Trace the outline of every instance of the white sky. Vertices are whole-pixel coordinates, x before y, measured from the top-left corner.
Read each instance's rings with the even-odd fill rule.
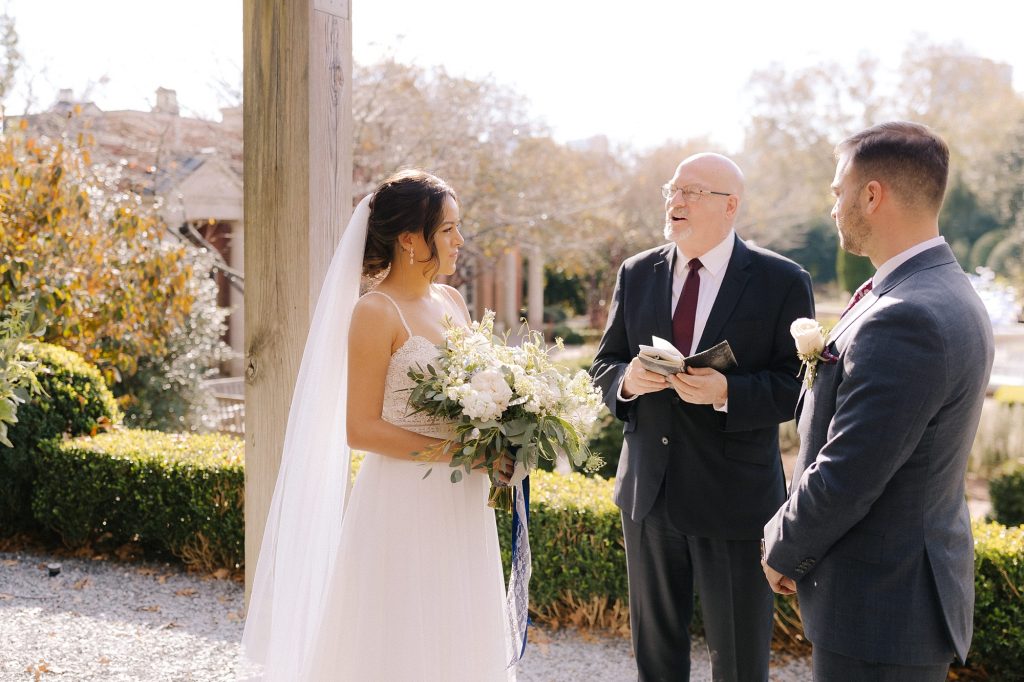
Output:
[[[747,116],[744,88],[752,71],[778,61],[793,69],[831,59],[849,65],[863,52],[879,58],[886,69],[896,68],[903,50],[914,41],[957,42],[981,56],[1013,65],[1016,90],[1024,92],[1024,8],[1015,0],[974,0],[970,2],[888,0],[830,3],[819,0],[705,0],[701,2],[640,0],[617,3],[574,0],[433,0],[353,0],[353,57],[365,63],[390,50],[401,60],[423,66],[443,65],[451,74],[491,78],[516,89],[562,141],[603,133],[614,141],[647,148],[665,140],[707,135],[728,150],[738,146]],[[216,82],[240,83],[242,44],[242,0],[5,0],[8,11],[15,19],[26,64],[6,108],[21,114],[28,99],[34,109],[50,106],[62,86],[94,101],[103,109],[149,109],[158,86],[176,89],[183,112],[215,117],[223,101]]]

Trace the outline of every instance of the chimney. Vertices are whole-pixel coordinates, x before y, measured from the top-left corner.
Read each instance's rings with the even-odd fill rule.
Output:
[[[157,113],[165,113],[175,115],[179,115],[179,108],[175,90],[158,87],[156,91],[157,101],[153,111]]]
[[[234,130],[242,130],[242,106],[233,106],[231,107],[224,107],[220,109],[222,119],[222,123],[226,128]]]

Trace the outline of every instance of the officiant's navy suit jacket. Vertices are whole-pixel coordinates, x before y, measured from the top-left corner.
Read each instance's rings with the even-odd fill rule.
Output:
[[[927,249],[900,266],[839,321],[827,340],[839,361],[820,365],[813,386],[800,397],[798,425],[801,441],[790,497],[764,529],[768,564],[796,581],[805,633],[814,645],[859,660],[906,665],[948,664],[952,651],[963,660],[971,640],[974,593],[972,539],[964,483],[965,469],[979,420],[993,357],[993,334],[986,311],[947,244]]]
[[[795,263],[772,252],[749,245],[738,237],[697,349],[701,351],[728,339],[739,365],[728,373],[728,412],[683,402],[671,388],[623,402],[616,399],[621,379],[629,362],[638,354],[640,344],[651,345],[652,335],[672,340],[671,300],[673,243],[646,251],[627,259],[620,268],[610,306],[608,323],[591,371],[611,412],[624,421],[624,441],[618,464],[614,495],[616,504],[636,523],[646,517],[664,484],[665,504],[675,526],[682,532],[699,537],[740,540],[758,540],[765,524],[785,498],[785,483],[779,448],[778,425],[792,418],[799,390],[799,364],[789,326],[798,317],[813,317],[813,297],[809,275]]]

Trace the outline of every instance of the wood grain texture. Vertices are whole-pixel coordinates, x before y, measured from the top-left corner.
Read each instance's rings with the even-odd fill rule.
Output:
[[[337,240],[351,210],[351,20],[314,10],[314,0],[243,0],[243,64],[245,270],[247,282],[245,302],[246,440],[246,594],[247,598],[280,461],[288,410],[311,316]]]

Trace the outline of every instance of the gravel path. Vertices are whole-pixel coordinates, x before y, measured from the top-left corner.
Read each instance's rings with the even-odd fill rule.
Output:
[[[78,682],[233,681],[242,627],[243,589],[235,581],[186,574],[177,566],[69,559],[17,553],[0,553],[0,681],[71,680]],[[570,631],[551,633],[537,629],[519,672],[519,682],[619,682],[636,679],[636,671],[628,640],[597,638]],[[773,661],[771,680],[781,682],[799,682],[812,679],[806,660]],[[710,680],[706,653],[702,642],[695,642],[693,682]],[[60,562],[60,574],[49,577],[47,563]]]

